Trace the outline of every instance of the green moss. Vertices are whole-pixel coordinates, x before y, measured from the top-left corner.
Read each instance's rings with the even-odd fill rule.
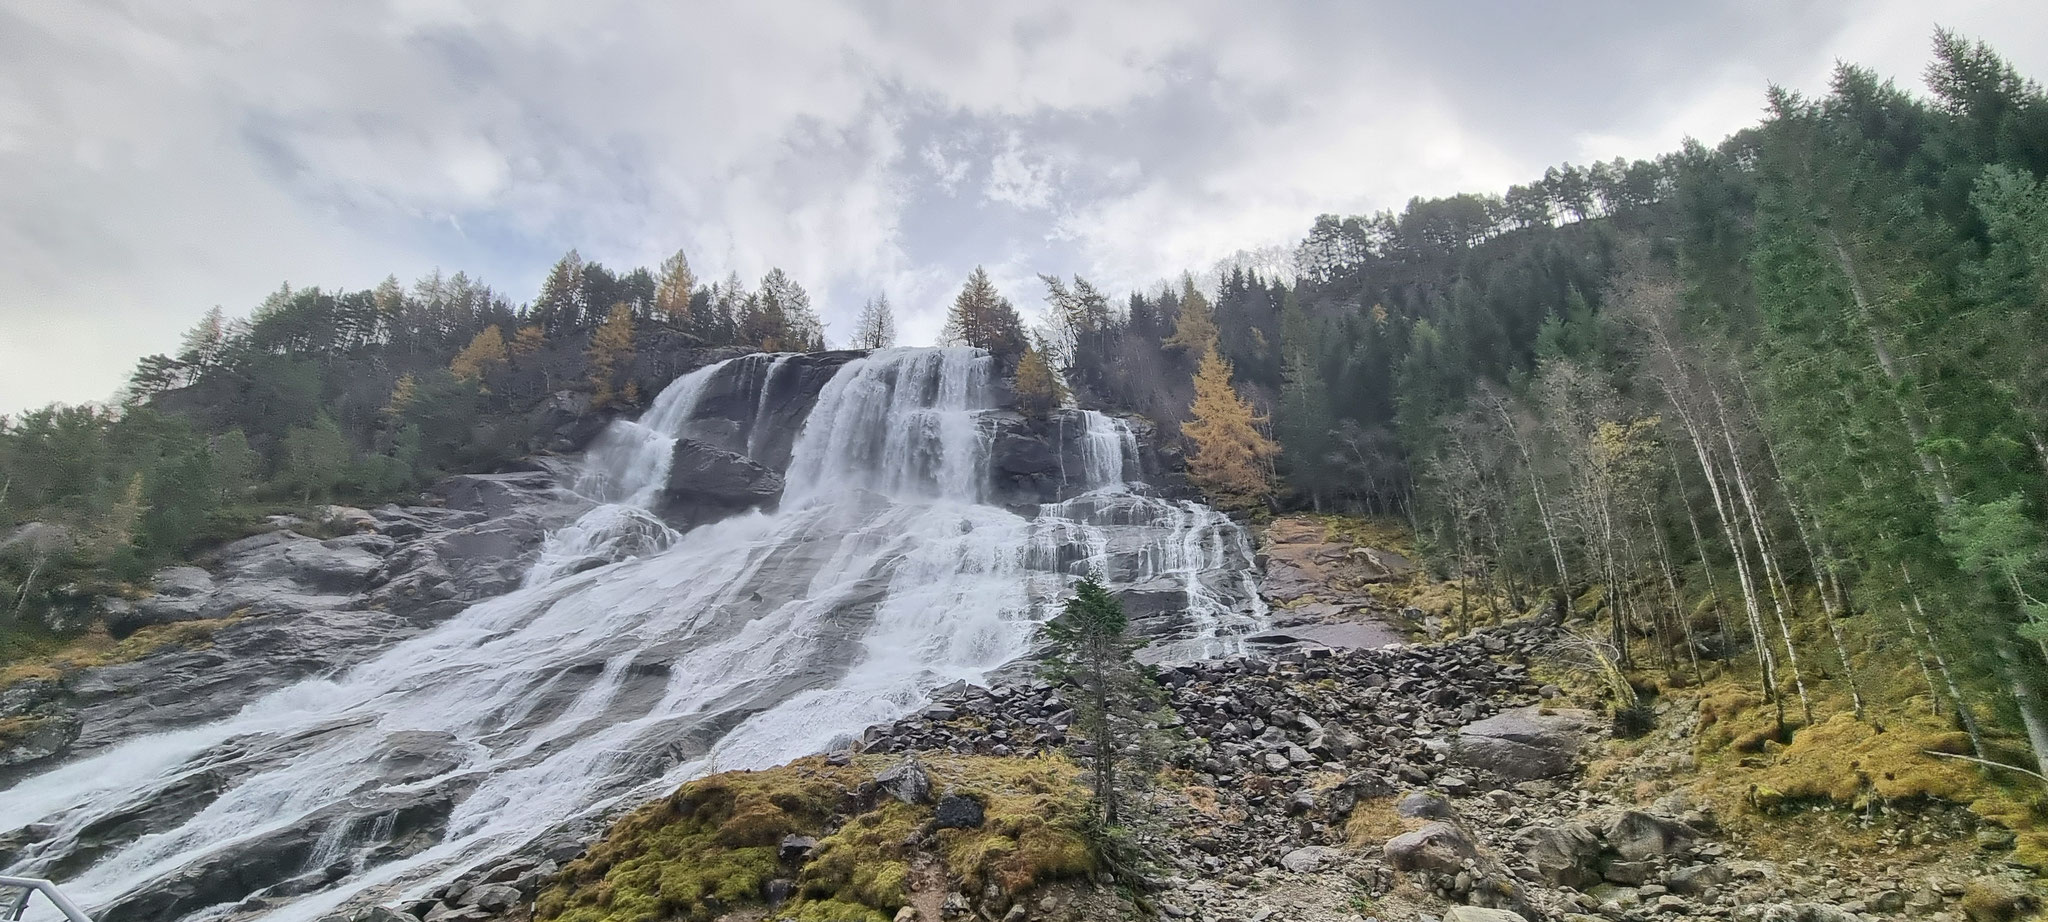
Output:
[[[886,920],[911,899],[913,868],[920,861],[939,861],[954,883],[975,892],[990,881],[1014,895],[1049,880],[1092,871],[1095,860],[1078,825],[1087,800],[1076,768],[1063,757],[1015,758],[933,755],[925,763],[936,787],[978,796],[986,806],[986,823],[978,830],[942,830],[927,838],[932,809],[882,798],[871,807],[849,816],[837,812],[857,799],[849,796],[894,759],[864,756],[848,766],[831,766],[815,757],[761,772],[734,772],[699,779],[619,820],[606,838],[575,863],[536,901],[535,918],[568,922],[707,922],[737,908],[759,904],[770,880],[794,878],[796,894],[777,916],[819,922],[853,919]],[[799,869],[779,861],[779,843],[793,833],[820,839],[814,857]],[[925,842],[936,843],[935,855],[921,851]]]

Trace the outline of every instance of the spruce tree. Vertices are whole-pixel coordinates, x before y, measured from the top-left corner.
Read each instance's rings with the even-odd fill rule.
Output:
[[[1043,666],[1046,677],[1067,690],[1076,713],[1074,728],[1088,740],[1087,756],[1096,820],[1106,830],[1123,825],[1128,817],[1132,789],[1143,782],[1142,772],[1150,748],[1143,725],[1144,715],[1158,707],[1160,690],[1141,670],[1134,655],[1146,642],[1130,634],[1128,619],[1118,598],[1093,578],[1081,580],[1059,616],[1043,626],[1052,647]]]

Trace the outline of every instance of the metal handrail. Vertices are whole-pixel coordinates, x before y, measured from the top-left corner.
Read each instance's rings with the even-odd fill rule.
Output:
[[[21,890],[20,897],[10,906],[5,906],[5,919],[20,920],[25,912],[30,894],[40,892],[71,922],[93,922],[90,916],[75,903],[65,896],[57,886],[50,881],[42,879],[0,876],[0,888],[12,888]]]

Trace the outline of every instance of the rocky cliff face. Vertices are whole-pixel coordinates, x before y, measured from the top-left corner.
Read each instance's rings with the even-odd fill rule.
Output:
[[[131,662],[88,668],[72,674],[20,681],[0,692],[0,718],[31,722],[39,729],[33,744],[0,750],[0,785],[64,759],[83,757],[130,739],[219,719],[271,691],[360,661],[474,603],[510,590],[530,567],[548,530],[574,519],[590,503],[562,488],[560,468],[548,463],[526,472],[459,476],[440,482],[425,496],[438,505],[389,505],[370,510],[328,507],[329,521],[279,520],[277,529],[225,545],[190,566],[168,568],[155,575],[151,595],[109,611],[108,628],[121,636],[148,626],[204,623],[206,640],[196,648],[173,647]],[[346,533],[326,539],[310,535],[338,529]]]

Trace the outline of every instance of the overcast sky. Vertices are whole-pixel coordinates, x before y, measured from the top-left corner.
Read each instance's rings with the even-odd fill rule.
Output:
[[[887,292],[909,343],[930,342],[952,290],[980,262],[1027,312],[1042,304],[1035,272],[1082,273],[1114,292],[1145,286],[1246,249],[1294,243],[1318,212],[1374,212],[1418,195],[1501,190],[1558,162],[1655,155],[1689,134],[1712,142],[1757,119],[1768,83],[1818,90],[1836,59],[1861,63],[1917,87],[1937,23],[1988,39],[2031,76],[2048,76],[2048,5],[2018,1],[1475,3],[934,2],[548,3],[519,0],[0,0],[0,410],[108,398],[140,354],[165,351],[211,305],[242,314],[280,283],[352,288],[461,268],[523,302],[567,248],[617,268],[654,264],[680,246],[706,279],[734,270],[751,280],[778,264],[813,291],[833,336],[843,337],[862,298]]]

